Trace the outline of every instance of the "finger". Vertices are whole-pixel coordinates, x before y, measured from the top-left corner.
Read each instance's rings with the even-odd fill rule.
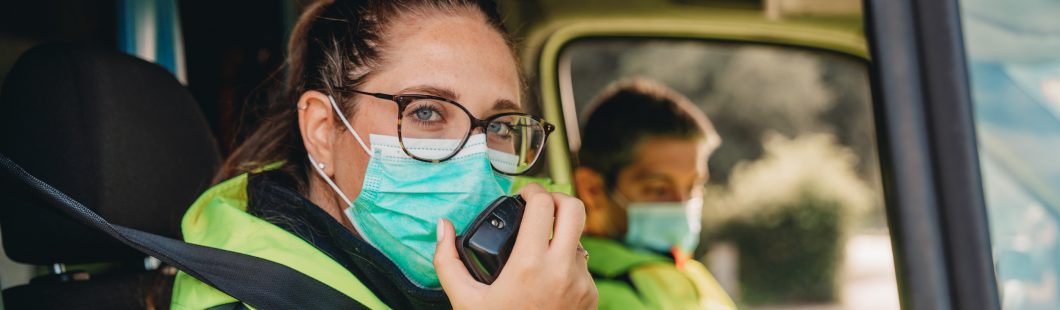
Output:
[[[466,291],[469,285],[481,284],[472,277],[469,272],[460,259],[456,249],[455,240],[455,231],[451,223],[448,220],[442,219],[438,221],[437,233],[440,241],[437,243],[433,262],[443,290],[452,296],[460,292]]]
[[[572,267],[577,274],[582,274],[591,276],[588,269],[587,264],[590,255],[584,247],[579,244],[576,248],[574,256],[574,263]]]
[[[578,247],[575,260],[576,261],[572,266],[572,268],[576,268],[572,271],[576,282],[573,287],[581,291],[579,304],[585,306],[585,309],[596,309],[598,298],[598,291],[591,274],[587,267],[588,254],[582,247]]]
[[[552,226],[554,221],[555,209],[554,202],[551,195],[547,192],[539,184],[530,184],[521,189],[521,194],[526,203],[524,213],[516,241],[513,251],[513,257],[524,257],[547,252],[550,238],[552,233]]]
[[[589,254],[580,244],[577,248],[575,262],[572,268],[575,268],[574,273],[578,280],[575,280],[581,285],[576,285],[576,287],[581,287],[585,289],[582,299],[580,304],[586,305],[588,309],[596,309],[598,298],[598,291],[591,274],[587,267],[587,262],[589,258]]]
[[[579,199],[560,193],[551,193],[556,206],[555,232],[550,246],[550,252],[553,252],[560,257],[570,257],[574,255],[576,251],[580,246],[579,242],[584,229],[586,216],[584,204]]]
[[[599,297],[598,288],[593,280],[589,277],[587,281],[588,289],[588,293],[585,297],[585,302],[587,305],[586,309],[598,309],[598,301]]]
[[[576,248],[576,251],[575,256],[579,258],[584,261],[587,261],[589,257],[589,254],[587,250],[579,243]]]
[[[548,193],[546,189],[539,184],[535,183],[529,183],[520,190],[520,195],[523,196],[524,200],[529,196],[531,196],[535,194]]]

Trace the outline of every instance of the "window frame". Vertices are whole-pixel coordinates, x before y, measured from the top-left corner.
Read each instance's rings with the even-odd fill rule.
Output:
[[[869,60],[869,54],[865,39],[856,32],[844,31],[803,23],[790,23],[771,21],[759,16],[752,18],[745,16],[732,17],[719,13],[719,17],[710,19],[610,18],[598,17],[547,25],[528,40],[528,51],[536,57],[522,57],[531,61],[526,66],[536,72],[544,118],[558,127],[545,150],[551,179],[556,184],[572,184],[573,157],[570,151],[567,112],[573,112],[574,106],[567,107],[562,99],[560,73],[563,64],[560,58],[571,43],[585,39],[608,39],[639,38],[703,40],[775,45],[822,50]]]
[[[991,252],[991,243],[982,186],[958,3],[954,0],[930,1],[900,0],[865,0],[866,29],[874,61],[871,79],[878,122],[877,126],[884,171],[884,188],[888,203],[888,216],[897,260],[900,295],[904,309],[1000,309],[999,297]]]

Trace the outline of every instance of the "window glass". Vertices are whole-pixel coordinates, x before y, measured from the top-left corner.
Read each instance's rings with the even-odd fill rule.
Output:
[[[702,240],[696,254],[742,307],[780,307],[794,305],[849,309],[897,309],[899,305],[891,249],[883,206],[866,61],[856,58],[812,49],[760,44],[676,39],[603,38],[578,40],[568,45],[560,56],[559,84],[571,148],[576,154],[581,144],[579,126],[583,124],[596,96],[613,83],[637,77],[661,82],[687,97],[708,116],[724,142],[709,159],[709,180],[705,189]]]
[[[992,251],[1004,309],[1055,309],[1060,307],[1060,243],[1058,239],[1058,221],[1060,202],[1060,143],[1060,52],[1060,2],[1043,0],[1005,1],[989,0],[961,0],[962,18],[982,173],[982,178],[993,247]]]

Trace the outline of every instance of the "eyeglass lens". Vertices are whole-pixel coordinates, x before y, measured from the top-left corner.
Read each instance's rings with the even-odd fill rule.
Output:
[[[471,119],[467,112],[454,104],[446,101],[431,99],[414,99],[408,103],[402,112],[399,132],[406,152],[415,157],[425,160],[442,160],[455,154],[465,147],[463,143],[471,130]],[[540,154],[546,134],[542,124],[532,117],[524,115],[506,115],[492,118],[483,131],[486,135],[486,144],[491,163],[496,170],[509,174],[520,174],[532,167]]]

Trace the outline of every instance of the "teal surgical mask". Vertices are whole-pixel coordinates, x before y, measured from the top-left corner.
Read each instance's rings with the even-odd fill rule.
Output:
[[[366,169],[361,192],[352,202],[317,165],[310,155],[310,160],[317,171],[348,205],[344,211],[362,238],[384,254],[399,267],[406,277],[418,286],[426,288],[439,288],[440,284],[432,262],[436,244],[436,225],[442,217],[452,222],[459,235],[488,204],[499,196],[507,194],[512,182],[511,178],[495,173],[491,167],[490,154],[487,148],[484,134],[473,134],[457,155],[441,163],[428,163],[411,158],[403,151],[396,136],[370,135],[370,151],[339,111],[340,118],[371,158]],[[432,150],[446,151],[445,147],[454,145],[454,141],[441,139],[404,139],[406,149],[416,149],[428,152]]]
[[[692,253],[699,242],[701,228],[702,198],[698,197],[682,202],[630,202],[618,193],[613,193],[613,199],[625,208],[628,220],[627,232],[624,241],[630,247],[660,252],[670,252],[674,246],[686,253]]]

